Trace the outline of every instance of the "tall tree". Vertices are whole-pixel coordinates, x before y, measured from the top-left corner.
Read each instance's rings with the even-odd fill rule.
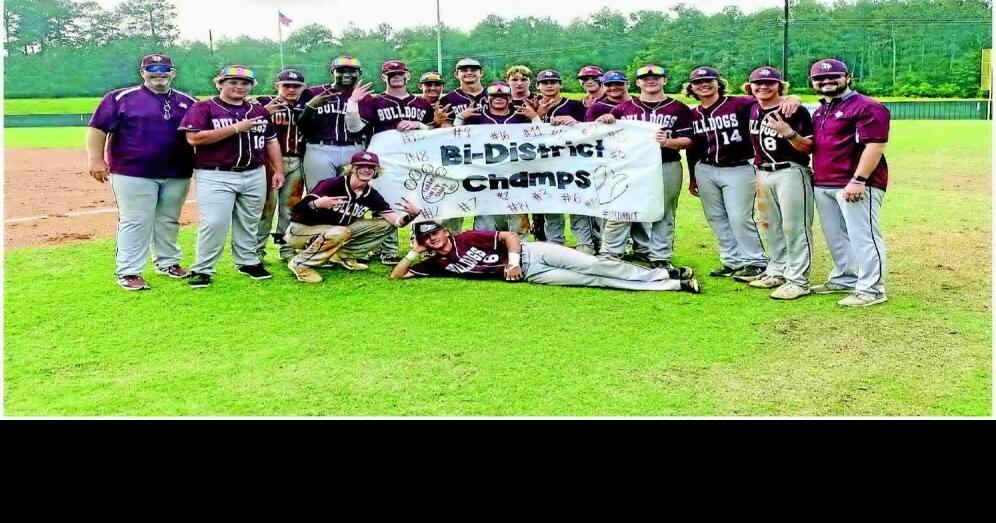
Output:
[[[179,37],[179,28],[176,22],[176,8],[171,0],[124,0],[114,11],[120,30],[120,35],[126,37],[147,39],[164,46],[174,43]]]

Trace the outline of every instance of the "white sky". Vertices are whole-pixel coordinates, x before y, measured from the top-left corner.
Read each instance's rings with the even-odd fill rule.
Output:
[[[276,12],[278,8],[294,22],[284,29],[284,36],[296,29],[312,23],[319,23],[338,33],[351,22],[362,28],[370,28],[385,22],[396,28],[435,24],[435,0],[388,1],[384,0],[172,0],[176,6],[182,39],[207,41],[208,29],[212,30],[215,39],[246,34],[275,40],[277,36]],[[439,0],[443,23],[467,31],[488,14],[495,13],[507,18],[518,16],[548,16],[561,23],[568,23],[573,18],[590,14],[606,6],[625,13],[643,10],[665,10],[681,2],[676,0],[502,0],[495,2],[476,0]],[[744,12],[782,5],[783,0],[758,0],[735,2],[731,0],[685,0],[685,4],[694,6],[707,13],[719,11],[726,5],[739,5]],[[113,8],[123,0],[96,0],[106,9]]]

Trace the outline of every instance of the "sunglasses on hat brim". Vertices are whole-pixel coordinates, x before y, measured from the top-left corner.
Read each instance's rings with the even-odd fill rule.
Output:
[[[636,75],[638,78],[642,76],[666,76],[666,72],[664,68],[659,66],[645,66],[640,68],[636,70]]]

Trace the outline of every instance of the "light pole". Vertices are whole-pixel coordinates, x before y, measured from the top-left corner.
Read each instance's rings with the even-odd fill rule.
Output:
[[[440,4],[440,0],[436,0],[437,22],[436,29],[437,59],[437,72],[442,75],[441,39],[441,27]]]
[[[788,47],[789,31],[789,0],[784,0],[783,41],[783,49],[782,72],[784,81],[788,82],[789,73],[788,68],[788,55],[789,51]]]

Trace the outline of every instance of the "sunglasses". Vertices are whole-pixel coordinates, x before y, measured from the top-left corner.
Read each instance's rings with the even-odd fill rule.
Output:
[[[359,60],[351,57],[337,57],[332,63],[332,69],[342,66],[349,66],[353,67],[360,68],[360,64]]]
[[[332,73],[337,72],[344,74],[355,74],[359,73],[360,69],[355,67],[349,66],[336,66],[332,69]]]
[[[603,84],[606,87],[625,87],[626,83],[627,82],[607,82]]]
[[[420,85],[430,86],[428,87],[437,86],[441,87],[445,85],[445,83],[443,82],[429,81],[425,81],[420,83],[422,84]]]
[[[173,67],[169,65],[165,64],[154,64],[143,67],[144,71],[152,73],[167,73],[173,71]]]
[[[834,80],[838,80],[846,76],[842,74],[834,74],[832,75],[823,75],[811,77],[811,81]]]
[[[588,75],[584,76],[578,76],[577,78],[581,81],[594,80],[599,81],[601,77],[598,75]]]
[[[511,96],[512,92],[510,86],[501,85],[499,86],[489,86],[487,89],[487,94],[490,96],[500,95],[504,95]]]
[[[637,77],[649,75],[662,76],[667,76],[664,68],[660,66],[652,65],[654,66],[645,66],[637,69],[636,74]]]
[[[459,72],[482,71],[482,68],[474,66],[464,66],[466,67],[461,67],[456,70]]]

